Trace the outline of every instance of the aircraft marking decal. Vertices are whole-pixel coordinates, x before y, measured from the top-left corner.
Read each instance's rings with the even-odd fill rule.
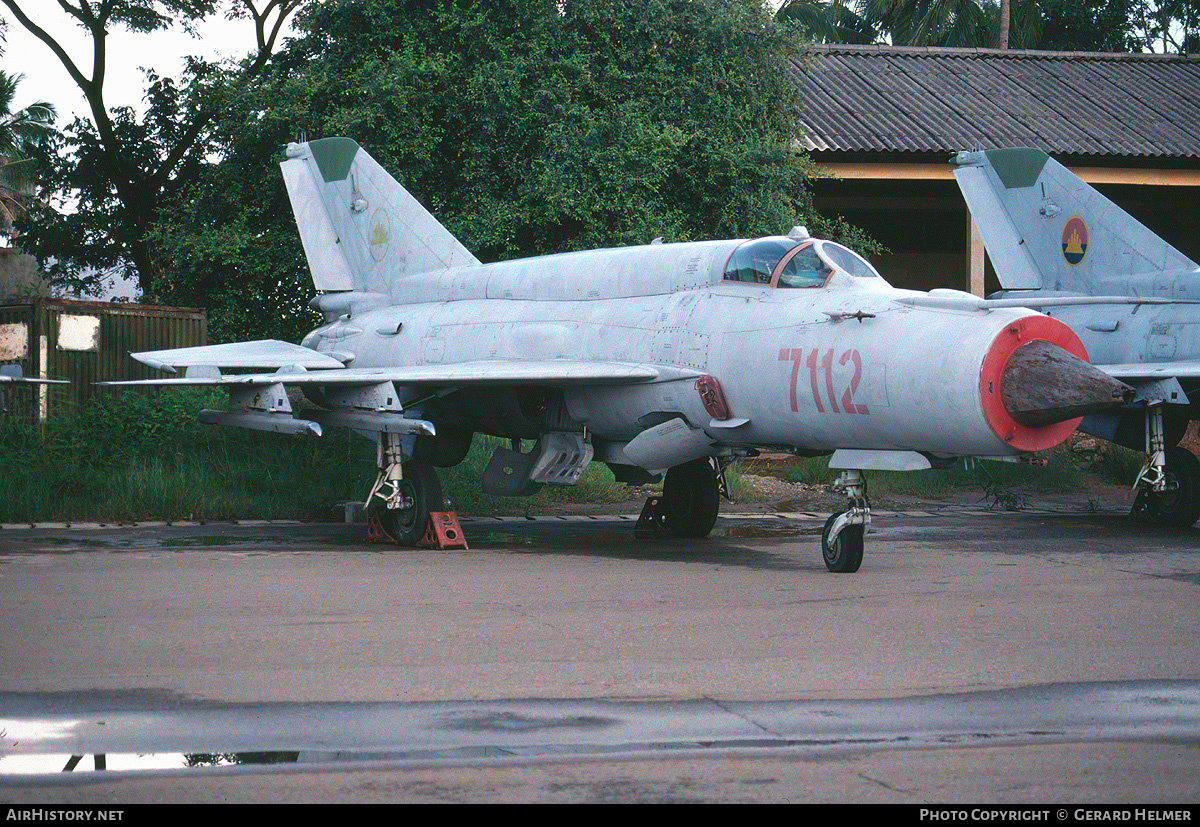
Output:
[[[1079,215],[1070,217],[1064,226],[1061,237],[1063,256],[1067,263],[1073,266],[1080,264],[1086,255],[1089,241],[1089,234],[1087,224]]]
[[[382,208],[378,208],[373,215],[370,224],[368,243],[372,259],[377,262],[381,262],[387,254],[390,243],[390,215]]]
[[[840,397],[840,401],[835,385],[834,369],[835,351],[831,348],[823,352],[819,349],[806,350],[802,348],[784,348],[779,350],[779,361],[792,361],[790,383],[790,407],[793,412],[799,412],[797,390],[801,364],[808,368],[809,382],[813,400],[818,413],[826,413],[825,401],[829,404],[832,413],[838,413],[866,415],[870,413],[868,406],[856,403],[852,400],[863,378],[863,366],[861,354],[854,348],[843,352],[836,362],[844,367],[849,362],[853,364],[854,372]],[[819,381],[818,366],[822,369],[824,382]],[[826,399],[822,401],[822,390],[826,393]]]

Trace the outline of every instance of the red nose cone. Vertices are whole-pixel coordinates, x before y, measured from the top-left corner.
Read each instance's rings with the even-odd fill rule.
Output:
[[[1088,365],[1086,350],[1076,334],[1066,324],[1046,316],[1028,316],[1009,325],[994,340],[983,362],[980,385],[984,414],[992,430],[1007,444],[1020,451],[1042,451],[1058,445],[1076,429],[1083,415],[1125,404],[1133,390]]]

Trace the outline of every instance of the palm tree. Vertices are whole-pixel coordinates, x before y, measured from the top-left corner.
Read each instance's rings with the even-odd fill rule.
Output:
[[[896,46],[1009,47],[1010,43],[1022,48],[1034,48],[1042,32],[1042,11],[1039,0],[944,0],[785,0],[776,14],[781,19],[791,19],[806,28],[815,41],[829,43],[874,43],[885,37]]]
[[[847,4],[852,0],[785,0],[776,13],[777,19],[794,21],[807,30],[814,42],[833,43],[866,44],[875,43],[880,35],[874,28]]]
[[[966,47],[988,45],[983,42],[987,37],[989,2],[985,0],[858,0],[860,16],[889,34],[893,45],[949,46]]]
[[[56,112],[52,103],[38,102],[14,112],[12,107],[18,85],[24,80],[24,74],[11,75],[0,69],[0,235],[12,236],[12,226],[17,214],[27,206],[34,181],[33,163],[29,158],[30,151],[38,142],[52,134]]]

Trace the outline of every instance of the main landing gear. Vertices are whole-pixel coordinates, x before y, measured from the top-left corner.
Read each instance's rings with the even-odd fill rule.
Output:
[[[662,519],[667,532],[677,537],[704,538],[711,532],[717,517],[721,487],[717,470],[709,457],[702,458],[668,469],[664,480],[662,502]]]
[[[1185,527],[1193,525],[1200,517],[1200,460],[1187,449],[1180,447],[1167,447],[1163,422],[1163,405],[1159,403],[1148,408],[1146,414],[1146,452],[1148,458],[1134,485],[1139,489],[1130,514],[1136,518],[1166,525]]]
[[[845,490],[849,498],[847,508],[831,515],[825,523],[821,541],[823,558],[829,571],[839,573],[857,572],[861,565],[863,553],[865,530],[871,519],[869,506],[866,495],[866,484],[864,474],[858,470],[844,470],[835,483],[836,487]]]
[[[728,487],[719,460],[705,456],[670,468],[665,474],[662,497],[651,497],[646,503],[638,522],[638,531],[688,538],[704,538],[712,531],[718,513],[720,496],[728,496]]]
[[[430,521],[430,514],[444,510],[440,482],[432,466],[415,460],[403,461],[400,435],[383,433],[379,436],[377,458],[379,472],[376,482],[367,499],[368,513],[374,508],[382,530],[399,545],[414,547],[424,538]],[[378,498],[381,508],[374,502]]]

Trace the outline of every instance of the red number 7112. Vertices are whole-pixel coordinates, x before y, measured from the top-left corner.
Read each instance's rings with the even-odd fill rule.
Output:
[[[857,390],[862,377],[862,358],[857,350],[852,349],[842,352],[837,364],[844,366],[849,362],[853,362],[854,372],[852,378],[839,399],[835,390],[833,373],[834,349],[829,349],[822,353],[818,348],[808,351],[804,349],[786,348],[779,351],[779,361],[792,361],[790,392],[791,411],[797,412],[797,385],[800,368],[802,363],[808,368],[812,396],[818,412],[823,413],[827,411],[822,400],[822,389],[827,394],[826,398],[833,413],[869,414],[868,406],[853,403],[853,395]],[[824,389],[818,379],[818,362],[823,370]]]

